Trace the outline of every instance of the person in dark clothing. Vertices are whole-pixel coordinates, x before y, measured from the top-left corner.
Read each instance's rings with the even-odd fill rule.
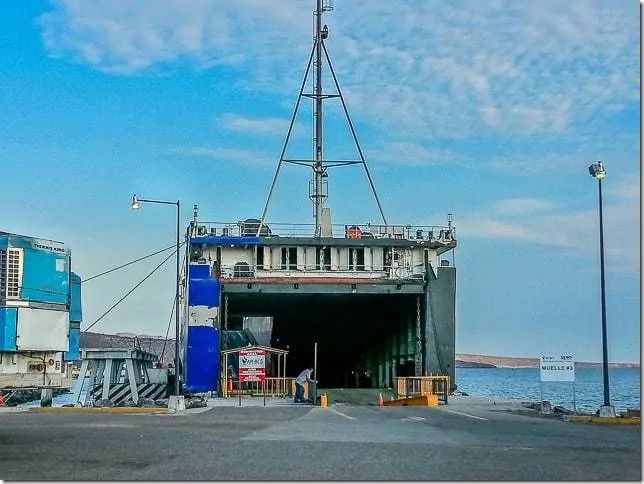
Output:
[[[307,368],[299,374],[295,381],[296,389],[294,399],[294,403],[306,403],[304,396],[304,386],[305,382],[311,381],[312,370]]]

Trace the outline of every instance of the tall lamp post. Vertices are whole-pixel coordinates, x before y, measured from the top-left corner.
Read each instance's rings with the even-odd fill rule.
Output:
[[[133,195],[131,207],[134,211],[140,209],[140,203],[152,203],[170,205],[176,205],[176,269],[175,292],[175,362],[174,395],[180,396],[180,347],[179,343],[180,335],[179,310],[180,267],[180,200],[175,201],[177,202],[137,198],[137,194]]]
[[[610,402],[608,363],[607,333],[606,320],[605,283],[604,247],[603,228],[602,185],[602,180],[606,177],[606,172],[601,161],[597,161],[588,167],[590,175],[598,181],[599,207],[599,233],[600,255],[601,300],[602,345],[603,357],[603,391],[604,403],[600,410],[600,415],[605,416],[615,416],[615,412]]]

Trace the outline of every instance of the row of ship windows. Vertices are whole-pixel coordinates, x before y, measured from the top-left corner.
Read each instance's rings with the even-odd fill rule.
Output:
[[[281,269],[297,269],[298,263],[298,249],[293,247],[289,248],[285,247],[281,249],[280,265]],[[364,270],[365,266],[365,248],[349,248],[347,255],[349,267],[359,270]],[[324,248],[316,248],[316,268],[319,270],[331,270],[331,250],[328,246]],[[382,257],[381,261],[383,266],[391,265],[392,259],[397,262],[402,255],[397,251],[392,252],[387,247],[381,253]],[[258,269],[262,269],[265,263],[263,250],[258,250],[256,262]]]

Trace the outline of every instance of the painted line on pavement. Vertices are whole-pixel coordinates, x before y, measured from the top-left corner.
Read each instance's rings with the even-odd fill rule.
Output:
[[[443,411],[468,417],[475,419],[488,421],[487,420],[489,419],[481,417],[472,415],[465,413],[452,410],[444,409],[443,410]]]
[[[414,416],[410,416],[409,419],[419,421],[424,421],[427,420],[423,417]]]
[[[355,420],[355,418],[351,416],[345,414],[339,411],[332,408],[329,408],[327,407],[329,411],[341,416],[347,419],[354,420]]]

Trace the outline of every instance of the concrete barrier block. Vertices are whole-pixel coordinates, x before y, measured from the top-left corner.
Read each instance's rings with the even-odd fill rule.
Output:
[[[168,409],[174,411],[182,411],[186,409],[185,404],[185,399],[183,395],[170,395],[168,402]]]

